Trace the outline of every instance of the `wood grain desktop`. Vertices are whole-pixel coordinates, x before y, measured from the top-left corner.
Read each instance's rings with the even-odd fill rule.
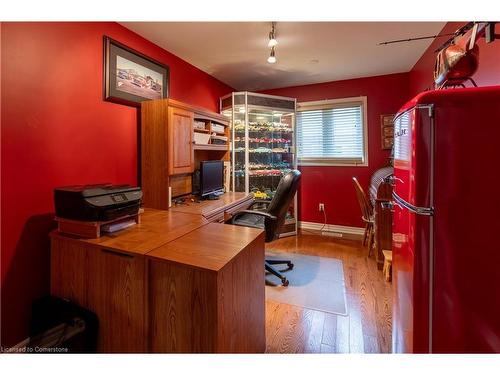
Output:
[[[113,235],[107,235],[97,239],[80,239],[54,231],[51,235],[51,294],[68,299],[95,312],[99,319],[98,351],[107,353],[141,352],[188,353],[194,352],[219,353],[265,352],[265,346],[264,243],[263,230],[211,223],[201,215],[170,211],[146,209],[140,224]]]
[[[208,223],[208,221],[201,216],[191,215],[160,210],[150,209],[146,209],[142,216],[141,223],[129,230],[121,231],[115,234],[110,234],[97,239],[79,239],[79,241],[115,251],[143,255],[160,246],[184,235]]]

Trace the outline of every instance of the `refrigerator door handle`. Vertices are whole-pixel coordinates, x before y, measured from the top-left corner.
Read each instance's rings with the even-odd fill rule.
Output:
[[[407,202],[397,195],[397,193],[393,191],[392,195],[395,202],[396,203],[400,206],[416,214],[421,215],[429,216],[433,216],[435,210],[431,207],[421,207],[415,206]]]

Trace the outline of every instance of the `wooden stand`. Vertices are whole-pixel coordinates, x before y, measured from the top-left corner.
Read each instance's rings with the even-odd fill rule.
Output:
[[[392,280],[392,251],[387,250],[383,250],[384,261],[383,270],[383,274],[386,281],[389,282]]]
[[[113,220],[107,221],[92,221],[94,222],[72,220],[56,217],[55,218],[58,224],[58,231],[62,233],[68,234],[75,235],[82,238],[99,238],[101,235],[101,230],[104,225],[113,224],[133,219],[137,225],[140,223],[140,217],[144,209],[140,209],[137,214],[124,216]]]

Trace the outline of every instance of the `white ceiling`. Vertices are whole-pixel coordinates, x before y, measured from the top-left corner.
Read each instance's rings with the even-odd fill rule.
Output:
[[[237,90],[258,90],[347,79],[379,75],[409,71],[431,43],[432,39],[381,46],[376,45],[383,41],[438,34],[444,26],[445,22],[278,22],[276,27],[278,44],[276,48],[277,64],[267,64],[269,52],[267,45],[271,22],[122,22],[124,26],[208,73]]]

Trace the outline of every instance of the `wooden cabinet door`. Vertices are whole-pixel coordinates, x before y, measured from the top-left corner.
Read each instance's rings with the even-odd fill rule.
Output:
[[[170,106],[168,109],[168,171],[169,175],[188,173],[194,172],[194,157],[193,144],[194,140],[193,129],[194,114],[192,112]]]
[[[88,308],[98,314],[99,322],[98,351],[106,353],[143,353],[148,351],[147,336],[148,325],[147,318],[147,288],[145,258],[138,256],[132,256],[122,253],[90,248],[88,252],[88,269],[87,288]],[[77,268],[76,263],[72,266]]]
[[[56,237],[52,239],[51,252],[51,294],[58,297],[69,299],[73,302],[95,313],[98,317],[98,337],[97,344],[98,352],[109,353],[143,353],[148,351],[147,336],[148,332],[146,263],[144,257],[125,254],[106,250],[87,245],[82,241],[76,241],[68,239],[61,239]]]

